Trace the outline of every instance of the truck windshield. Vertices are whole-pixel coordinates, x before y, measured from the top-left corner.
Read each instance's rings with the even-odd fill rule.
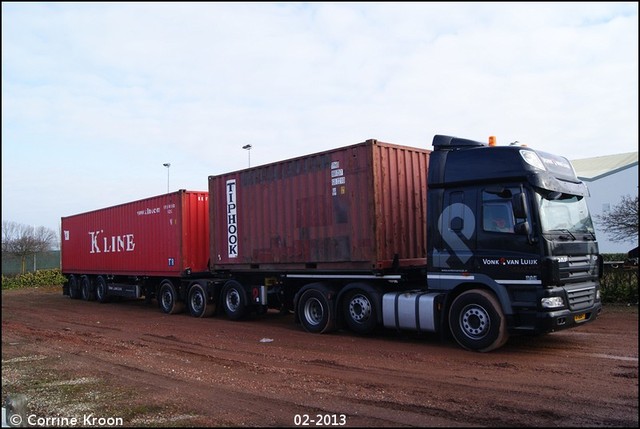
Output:
[[[594,229],[585,198],[585,197],[566,194],[549,193],[545,196],[537,192],[537,197],[541,219],[543,233],[554,232],[589,233],[594,233]]]

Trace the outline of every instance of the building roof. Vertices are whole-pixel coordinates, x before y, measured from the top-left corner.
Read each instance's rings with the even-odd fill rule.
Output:
[[[638,165],[638,152],[629,152],[614,155],[610,155],[581,159],[571,161],[578,177],[583,180],[589,181],[593,181],[631,167]]]

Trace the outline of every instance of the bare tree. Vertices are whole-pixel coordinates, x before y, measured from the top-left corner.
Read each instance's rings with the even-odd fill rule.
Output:
[[[54,247],[57,240],[57,236],[53,230],[42,226],[38,227],[20,224],[12,221],[2,221],[2,253],[14,256],[21,259],[21,265],[22,273],[24,273],[26,268],[26,258],[37,253],[50,250]]]
[[[629,195],[622,197],[621,201],[610,210],[600,215],[595,216],[595,220],[602,228],[605,233],[609,236],[612,241],[618,241],[623,242],[630,241],[634,241],[638,239],[638,195],[634,199]]]
[[[18,230],[19,224],[15,223],[17,222],[5,221],[3,219],[2,226],[2,255],[8,254],[12,252],[13,242],[14,238],[18,235]]]

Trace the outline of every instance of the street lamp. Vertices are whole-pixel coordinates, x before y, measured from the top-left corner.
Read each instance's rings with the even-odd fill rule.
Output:
[[[242,147],[242,149],[244,149],[248,151],[248,165],[250,168],[250,150],[252,149],[252,145],[248,144]]]
[[[169,193],[169,167],[172,165],[169,163],[164,163],[163,166],[167,168],[167,193]]]

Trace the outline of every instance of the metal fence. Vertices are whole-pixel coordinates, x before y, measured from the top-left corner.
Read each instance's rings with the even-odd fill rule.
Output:
[[[60,268],[60,250],[52,251],[42,252],[27,256],[24,262],[25,264],[25,272],[35,272],[36,270],[40,270]],[[22,261],[20,257],[17,257],[11,254],[6,254],[2,253],[2,275],[9,276],[23,273],[22,272]]]

